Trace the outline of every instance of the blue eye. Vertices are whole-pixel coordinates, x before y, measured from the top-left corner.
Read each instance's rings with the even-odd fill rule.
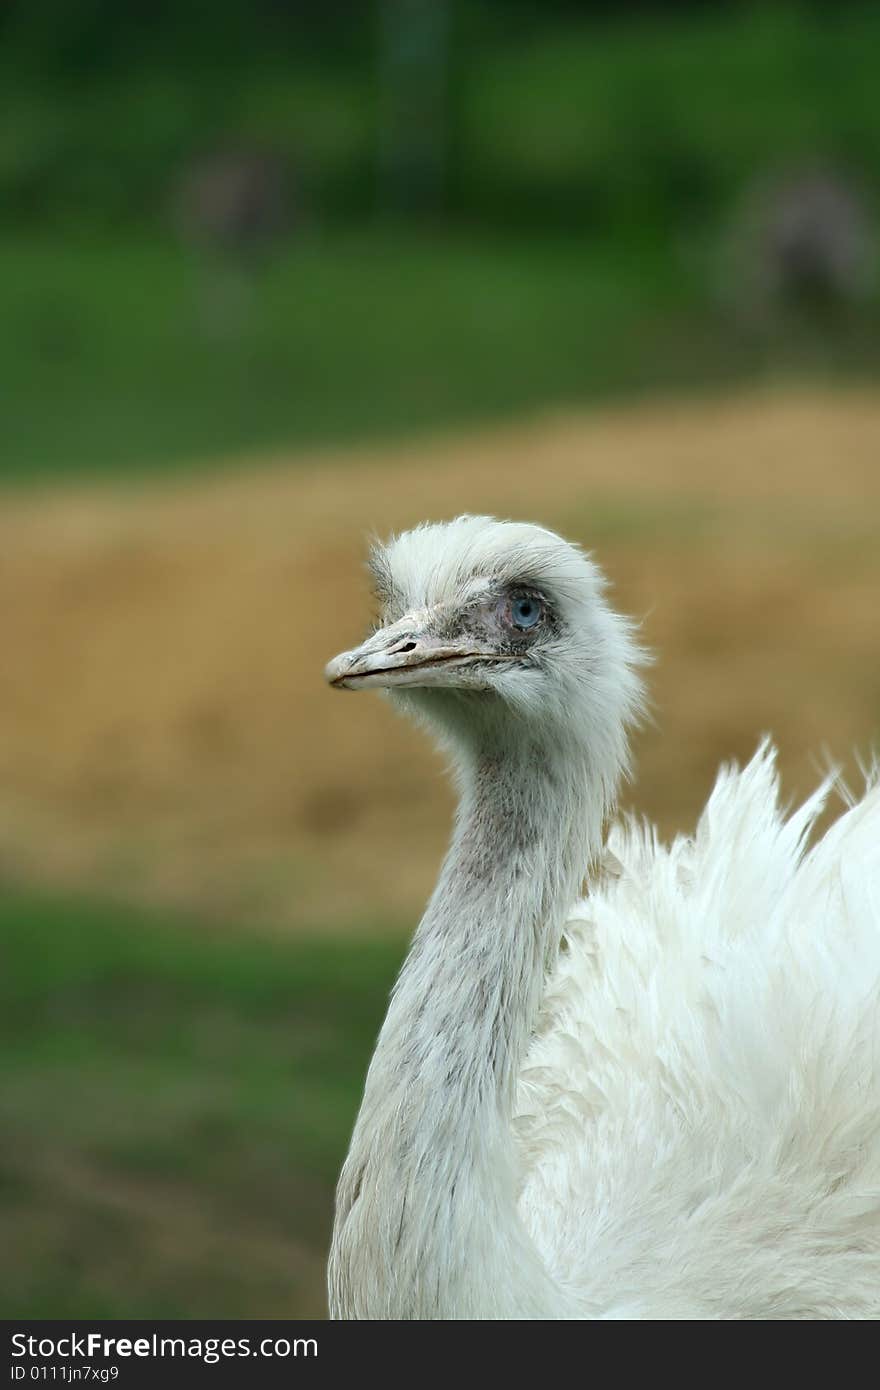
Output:
[[[522,595],[513,599],[511,606],[511,617],[515,626],[523,631],[535,626],[541,616],[541,604],[536,597],[529,595]]]

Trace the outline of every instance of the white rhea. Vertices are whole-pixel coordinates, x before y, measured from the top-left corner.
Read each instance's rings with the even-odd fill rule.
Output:
[[[834,781],[832,777],[788,820],[779,812],[773,752],[765,743],[745,770],[723,769],[694,836],[665,847],[634,822],[602,833],[628,760],[627,732],[641,711],[640,654],[631,625],[607,606],[602,577],[584,553],[543,528],[474,517],[409,531],[373,554],[383,624],[362,646],[331,661],[327,678],[338,688],[382,687],[431,726],[451,753],[461,797],[451,847],[389,1004],[339,1185],[329,1270],[330,1314],[342,1319],[872,1318],[880,1316],[880,788],[876,780],[811,850],[805,842]],[[578,901],[590,865],[593,884]]]

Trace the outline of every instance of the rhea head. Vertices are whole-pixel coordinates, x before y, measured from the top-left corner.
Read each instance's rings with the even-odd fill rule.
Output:
[[[444,738],[468,745],[488,739],[503,745],[526,735],[529,743],[566,752],[577,746],[590,746],[614,781],[626,765],[626,729],[639,715],[642,685],[636,672],[643,656],[632,635],[632,624],[612,611],[605,599],[605,578],[583,551],[542,527],[464,515],[448,523],[424,524],[374,548],[369,563],[380,613],[376,628],[361,645],[334,658],[325,669],[329,684],[342,689],[380,688],[392,693],[409,711],[428,719]],[[618,762],[612,774],[607,758]]]

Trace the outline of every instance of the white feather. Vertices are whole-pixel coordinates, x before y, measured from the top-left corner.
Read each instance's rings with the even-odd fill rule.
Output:
[[[830,780],[788,821],[779,812],[773,749],[766,742],[746,769],[722,771],[694,837],[663,848],[649,830],[632,823],[613,827],[608,844],[620,868],[577,904],[565,929],[565,946],[548,983],[535,1039],[520,1074],[516,1123],[522,1175],[520,1206],[525,1223],[555,1278],[579,1289],[595,1316],[767,1318],[877,1317],[880,1313],[880,789],[875,782],[808,853],[804,841],[831,788]]]
[[[395,684],[395,661],[406,678],[395,697],[432,726],[452,753],[461,800],[451,847],[382,1026],[339,1190],[329,1272],[331,1314],[342,1318],[871,1318],[880,1316],[880,785],[877,777],[811,849],[809,834],[835,783],[832,775],[794,815],[780,813],[773,749],[766,741],[745,769],[723,768],[693,838],[662,846],[651,829],[631,821],[600,833],[628,759],[627,732],[640,710],[639,652],[631,625],[608,608],[602,577],[585,555],[548,531],[481,518],[461,518],[400,536],[372,560],[387,626],[327,669],[332,681]],[[510,644],[498,615],[509,585],[532,585],[547,603],[542,627]],[[587,897],[575,902],[587,867],[600,863]]]

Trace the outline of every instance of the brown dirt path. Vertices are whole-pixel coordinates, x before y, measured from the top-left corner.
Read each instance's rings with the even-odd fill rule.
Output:
[[[402,924],[418,913],[444,845],[450,802],[437,759],[376,697],[345,698],[326,691],[320,673],[327,657],[359,637],[370,614],[361,565],[365,535],[474,509],[540,520],[587,544],[612,577],[620,606],[645,618],[645,638],[659,656],[652,678],[657,723],[640,736],[638,783],[628,798],[667,832],[691,826],[720,758],[748,756],[763,729],[777,736],[788,793],[806,792],[824,746],[842,759],[880,736],[880,393],[794,391],[569,415],[390,449],[272,460],[183,483],[6,495],[0,513],[0,612],[5,654],[0,671],[0,869],[8,878],[90,889],[285,926]]]

